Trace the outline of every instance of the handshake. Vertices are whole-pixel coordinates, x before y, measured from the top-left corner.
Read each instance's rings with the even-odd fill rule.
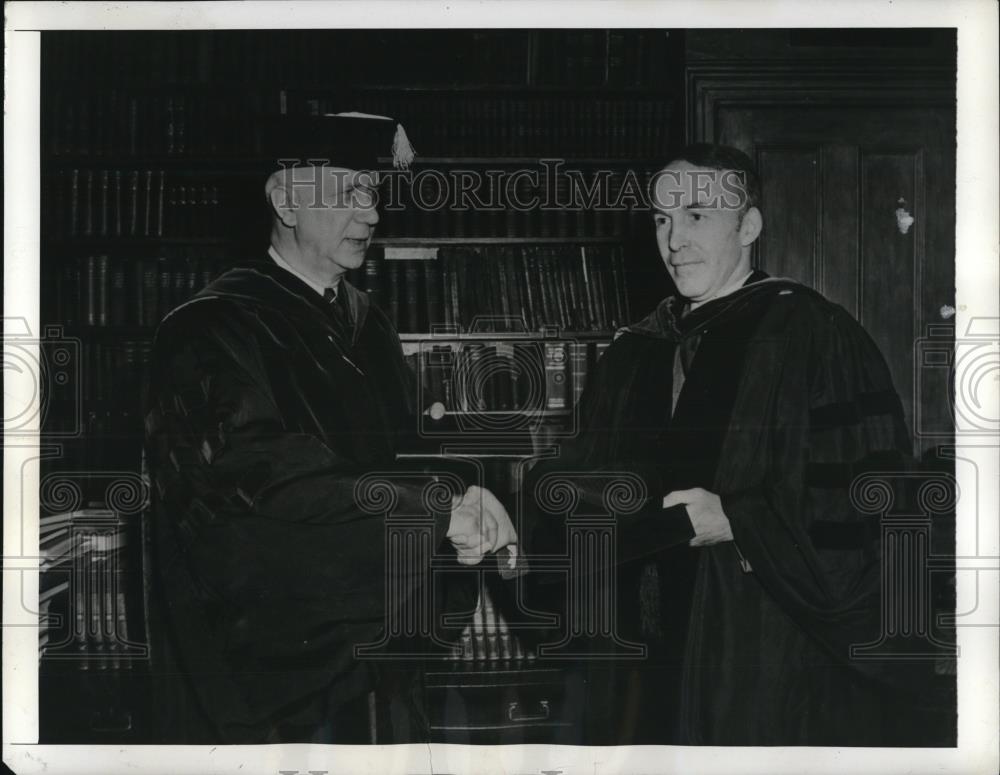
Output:
[[[447,537],[456,550],[459,564],[478,565],[486,555],[517,544],[517,535],[506,509],[489,490],[473,485],[461,496],[454,496]]]

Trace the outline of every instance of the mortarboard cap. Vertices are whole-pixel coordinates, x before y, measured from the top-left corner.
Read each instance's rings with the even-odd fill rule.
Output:
[[[391,156],[394,169],[406,169],[413,160],[415,153],[401,124],[388,117],[353,112],[335,114],[275,117],[263,125],[260,140],[261,155],[274,170],[279,168],[278,159],[295,159],[304,164],[308,159],[327,159],[330,166],[361,170],[374,170],[379,168],[378,158]]]

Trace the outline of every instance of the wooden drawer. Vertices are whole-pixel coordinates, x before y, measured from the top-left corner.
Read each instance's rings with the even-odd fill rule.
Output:
[[[574,691],[567,685],[564,672],[556,668],[500,667],[485,669],[468,665],[455,665],[453,669],[425,672],[425,700],[432,741],[454,743],[568,743],[579,725],[572,715],[579,711],[569,700]]]

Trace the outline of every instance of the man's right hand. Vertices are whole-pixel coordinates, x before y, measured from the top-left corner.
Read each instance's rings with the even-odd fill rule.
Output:
[[[496,551],[506,546],[517,543],[517,535],[505,508],[489,490],[474,485],[469,487],[465,495],[455,497],[447,537],[458,552],[458,562],[465,565],[477,565],[485,554]]]

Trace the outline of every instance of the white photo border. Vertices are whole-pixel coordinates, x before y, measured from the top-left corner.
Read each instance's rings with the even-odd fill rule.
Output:
[[[964,332],[972,319],[998,320],[998,307],[998,86],[997,3],[984,1],[873,0],[654,2],[558,2],[347,0],[343,2],[9,3],[5,6],[4,249],[4,332],[39,333],[39,31],[62,29],[223,29],[443,27],[653,27],[657,28],[954,27],[958,30],[958,138],[956,192],[956,332]],[[998,772],[998,659],[1000,563],[997,477],[983,475],[977,502],[961,501],[957,517],[958,611],[977,611],[975,626],[959,627],[959,746],[954,749],[624,747],[399,745],[395,746],[83,746],[38,744],[38,623],[20,602],[38,599],[38,446],[22,436],[4,440],[3,761],[16,773],[148,772],[278,774],[281,770],[382,773],[736,773],[912,773],[935,772]],[[958,439],[957,453],[975,461],[980,472],[1000,471],[999,439]],[[30,380],[5,370],[5,415],[37,398]],[[1000,384],[995,373],[982,398],[1000,403]],[[964,467],[959,466],[959,488],[975,492],[975,480],[963,481]]]

